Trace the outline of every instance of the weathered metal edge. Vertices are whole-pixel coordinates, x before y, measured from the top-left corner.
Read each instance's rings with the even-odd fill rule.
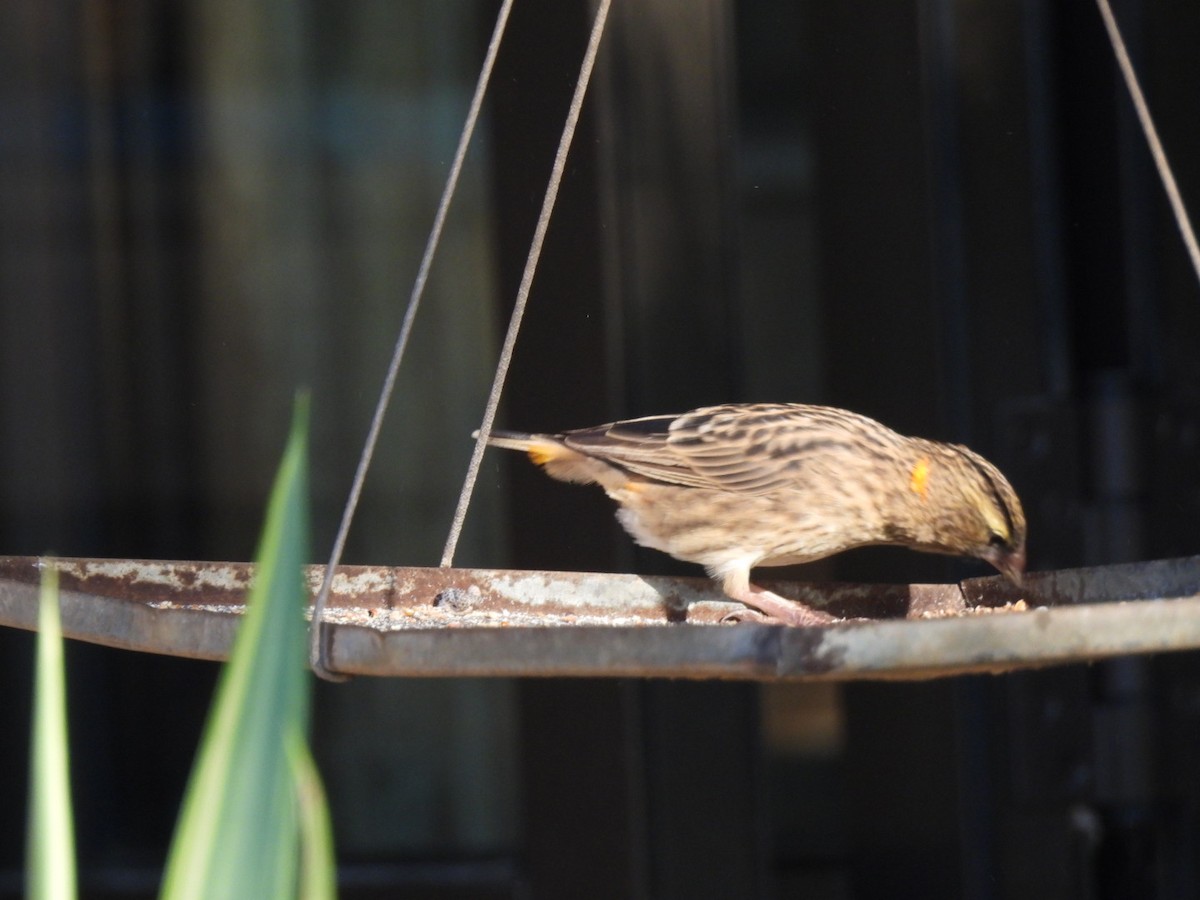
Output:
[[[472,609],[446,611],[448,626],[392,628],[371,619],[371,610],[357,609],[366,624],[332,624],[331,664],[347,674],[406,676],[633,676],[752,679],[928,678],[983,671],[999,671],[1131,654],[1176,651],[1200,647],[1200,559],[1192,558],[1038,575],[1058,587],[1065,605],[1019,613],[913,620],[856,621],[810,630],[757,625],[666,624],[678,602],[695,603],[717,618],[729,605],[711,601],[712,591],[703,581],[573,573],[483,572],[472,570],[418,570],[365,567],[347,571],[348,577],[367,578],[379,591],[372,601],[395,606],[397,591],[422,578],[419,602],[430,603],[429,592],[441,585],[502,585],[506,594],[530,582],[610,591],[611,612],[657,616],[657,624],[470,627],[456,617]],[[154,563],[63,560],[55,563],[83,581],[114,566],[150,575],[136,599],[68,589],[61,591],[64,629],[67,636],[116,647],[205,659],[223,659],[232,643],[244,592],[253,571],[246,564]],[[36,625],[36,559],[0,559],[0,623],[33,630]],[[1073,598],[1097,595],[1096,583],[1120,586],[1119,594],[1139,596],[1174,590],[1187,595],[1127,602],[1069,605]],[[870,586],[793,585],[790,593],[823,599],[872,594]],[[912,598],[952,599],[958,585],[905,586]],[[204,597],[240,601],[221,604],[175,603],[196,590],[207,591]],[[219,589],[195,586],[219,572]],[[979,595],[980,583],[966,583],[967,594]]]
[[[381,633],[354,625],[334,628],[330,660],[342,673],[420,676],[635,676],[769,680],[805,680],[924,679],[982,672],[994,673],[1134,654],[1170,652],[1200,648],[1200,597],[1039,609],[1015,614],[920,621],[902,620],[846,623],[812,629],[748,624],[724,628],[684,625],[667,628],[617,627],[612,628],[419,630]]]

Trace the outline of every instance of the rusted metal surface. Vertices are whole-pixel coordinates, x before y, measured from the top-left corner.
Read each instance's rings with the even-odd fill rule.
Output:
[[[331,661],[337,671],[362,675],[653,676],[708,678],[923,678],[1200,647],[1200,556],[1117,566],[1032,574],[1021,592],[998,578],[973,579],[958,585],[861,585],[764,582],[767,587],[850,620],[816,629],[721,622],[725,614],[739,609],[706,580],[589,573],[343,566],[335,579],[326,618],[332,630]],[[49,563],[59,569],[64,631],[70,637],[116,647],[206,659],[221,659],[228,653],[254,569],[248,563],[59,559]],[[40,559],[0,557],[0,625],[35,628]],[[317,591],[323,570],[314,566],[307,571],[311,592]]]

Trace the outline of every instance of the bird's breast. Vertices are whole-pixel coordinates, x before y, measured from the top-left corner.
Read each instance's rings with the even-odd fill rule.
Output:
[[[703,489],[636,481],[607,492],[621,507],[617,518],[637,543],[682,559],[708,565],[731,556],[756,559],[758,565],[783,565],[810,561],[881,539],[871,504],[849,502],[844,498],[831,498],[808,492],[782,490],[758,494]]]

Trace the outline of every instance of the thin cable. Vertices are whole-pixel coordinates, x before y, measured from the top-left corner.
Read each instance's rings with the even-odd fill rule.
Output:
[[[408,303],[401,327],[361,454],[321,587],[314,604],[310,634],[310,664],[315,673],[326,680],[341,681],[346,679],[328,669],[323,617],[330,593],[334,574],[339,564],[390,400],[445,222],[459,179],[466,154],[479,117],[483,101],[514,0],[504,0],[496,21],[477,83]]]
[[[527,259],[481,423],[443,553],[440,565],[446,567],[451,565],[477,479],[484,450],[491,431],[544,240],[555,204],[562,177],[609,10],[611,0],[600,0],[573,97],[571,101]]]
[[[1096,0],[1115,54],[1117,62],[1125,81],[1166,193],[1198,281],[1200,281],[1200,248],[1170,166],[1150,113],[1117,23],[1108,0]]]

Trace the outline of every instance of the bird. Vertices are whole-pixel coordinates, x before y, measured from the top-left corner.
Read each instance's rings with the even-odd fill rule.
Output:
[[[905,436],[864,415],[835,407],[790,403],[752,403],[707,406],[680,414],[646,416],[553,434],[494,431],[487,438],[491,446],[523,451],[550,476],[561,481],[599,485],[618,505],[618,521],[638,544],[703,566],[728,597],[744,605],[746,614],[730,618],[800,626],[822,625],[837,620],[829,614],[782,597],[751,582],[752,569],[810,562],[864,545],[897,545],[920,551],[984,559],[1019,587],[1025,567],[1026,521],[1015,489],[994,464],[965,446]]]

